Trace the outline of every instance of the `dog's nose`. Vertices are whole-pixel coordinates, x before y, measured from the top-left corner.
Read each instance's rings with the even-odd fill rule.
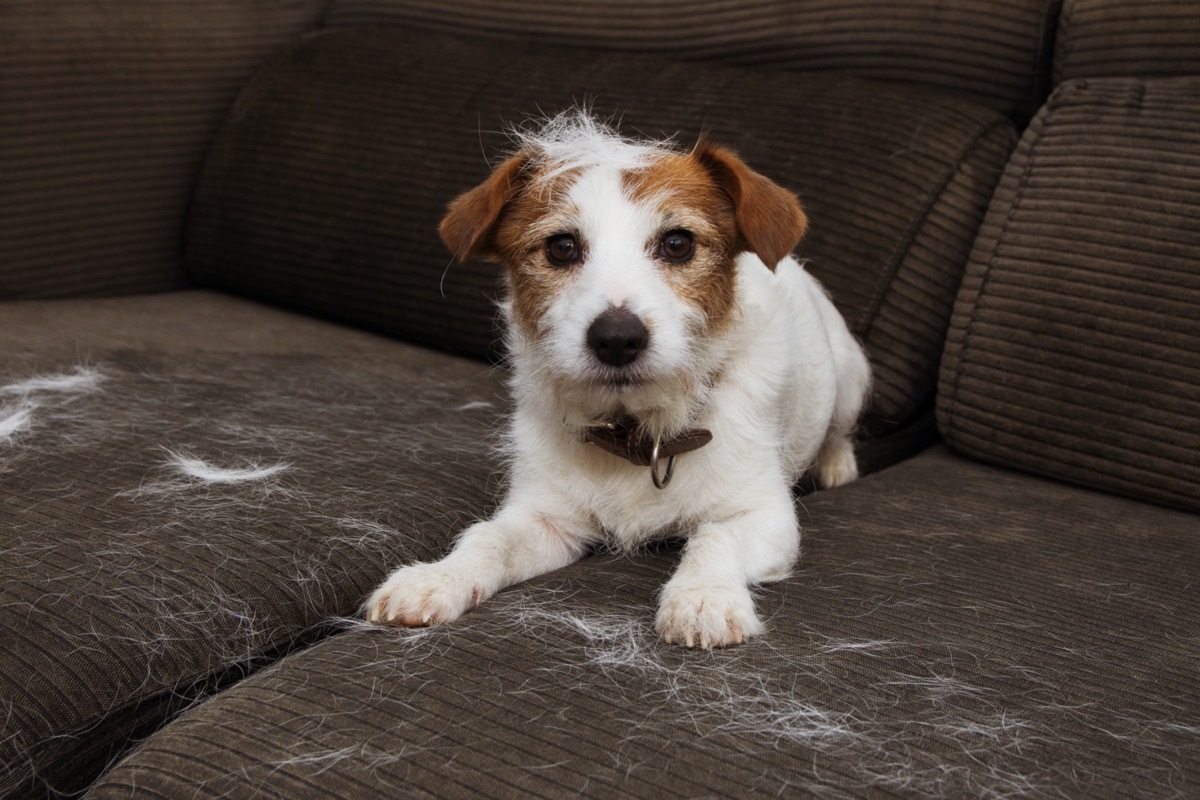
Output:
[[[649,332],[642,320],[636,315],[624,308],[610,308],[596,318],[590,326],[587,333],[587,343],[600,361],[611,366],[620,367],[632,363],[647,346],[649,338]]]

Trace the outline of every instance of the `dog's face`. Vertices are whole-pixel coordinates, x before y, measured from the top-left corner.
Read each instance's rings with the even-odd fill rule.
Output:
[[[509,289],[506,311],[522,352],[535,354],[539,372],[550,380],[573,422],[588,425],[626,413],[648,421],[662,415],[655,427],[671,427],[685,411],[680,407],[713,379],[718,343],[737,313],[735,259],[749,249],[771,268],[791,250],[802,235],[806,220],[794,195],[754,172],[729,151],[703,143],[688,154],[657,145],[639,145],[594,128],[581,133],[573,148],[528,146],[500,165],[484,183],[453,201],[440,228],[443,239],[457,257],[494,259],[506,265]]]

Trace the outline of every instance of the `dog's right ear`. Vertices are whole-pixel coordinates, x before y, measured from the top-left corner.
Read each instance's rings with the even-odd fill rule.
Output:
[[[522,189],[524,182],[523,172],[529,160],[527,155],[518,154],[509,158],[498,166],[484,182],[453,200],[439,226],[439,233],[444,243],[459,261],[472,259],[499,260],[499,254],[496,249],[493,236],[494,228],[503,209]]]

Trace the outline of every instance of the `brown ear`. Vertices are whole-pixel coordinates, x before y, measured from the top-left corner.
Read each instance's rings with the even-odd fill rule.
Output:
[[[496,223],[505,205],[517,195],[523,184],[521,173],[528,161],[528,156],[519,154],[509,158],[497,167],[483,183],[453,200],[439,226],[440,236],[450,251],[461,261],[477,258],[488,260],[498,260],[499,256],[495,249],[492,234]]]
[[[733,201],[737,225],[746,247],[757,255],[771,270],[792,251],[802,237],[807,226],[807,219],[795,195],[749,167],[733,152],[702,140],[693,152],[693,156],[710,174]]]

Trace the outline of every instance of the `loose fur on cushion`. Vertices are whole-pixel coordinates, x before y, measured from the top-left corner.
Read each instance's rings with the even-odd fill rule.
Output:
[[[518,135],[519,147],[484,183],[451,202],[440,232],[457,258],[487,258],[505,265],[508,290],[503,306],[516,404],[507,441],[512,467],[509,495],[493,518],[469,527],[443,561],[401,567],[366,601],[368,620],[416,626],[448,622],[510,584],[565,566],[601,541],[629,549],[664,535],[687,537],[681,565],[662,591],[655,627],[666,641],[701,647],[730,646],[762,632],[749,587],[787,576],[799,552],[799,530],[790,487],[810,468],[826,488],[853,480],[858,473],[850,440],[871,380],[866,357],[821,287],[790,254],[807,223],[797,198],[720,147],[703,141],[686,153],[667,142],[632,141],[578,109]]]

